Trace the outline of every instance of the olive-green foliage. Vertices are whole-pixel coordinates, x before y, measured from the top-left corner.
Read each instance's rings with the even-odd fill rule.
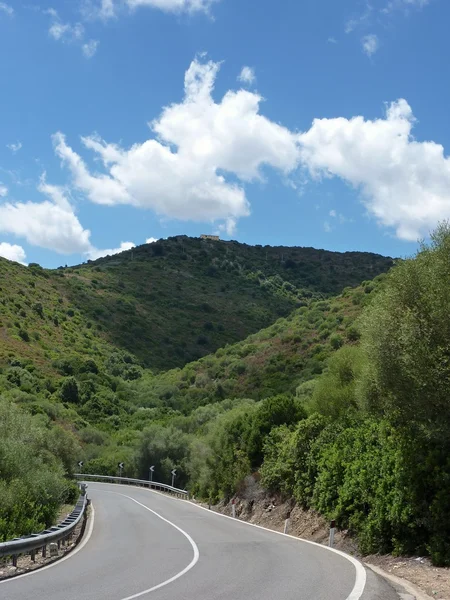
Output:
[[[259,468],[263,461],[263,445],[265,440],[270,433],[272,429],[278,426],[296,424],[302,419],[306,417],[306,413],[298,401],[292,397],[285,395],[277,395],[277,396],[266,399],[259,403],[255,414],[252,420],[248,443],[248,453],[252,468]]]
[[[195,444],[192,449],[193,453],[199,451],[203,453],[206,462],[201,464],[197,455],[191,460],[190,470],[194,478],[203,469],[202,477],[197,480],[192,487],[193,492],[203,497],[209,497],[216,500],[224,497],[228,497],[237,491],[237,486],[250,471],[249,446],[249,440],[252,419],[255,415],[256,407],[254,403],[243,402],[243,404],[224,413],[211,423],[204,442],[206,448],[201,449]]]
[[[320,375],[326,366],[327,359],[337,351],[332,344],[326,342],[331,335],[344,336],[349,329],[356,330],[355,320],[361,315],[363,308],[370,303],[383,283],[384,276],[379,276],[374,282],[371,294],[362,294],[363,302],[354,305],[353,299],[360,289],[347,290],[342,295],[327,302],[312,300],[308,305],[296,310],[287,318],[278,319],[274,324],[241,342],[221,348],[214,354],[187,365],[182,369],[176,369],[154,376],[144,375],[133,387],[136,403],[147,406],[170,406],[174,409],[188,412],[200,406],[228,398],[251,398],[258,400],[281,394],[293,395],[300,385]]]
[[[137,454],[137,473],[140,478],[145,479],[149,478],[149,467],[155,465],[154,480],[171,484],[171,470],[177,469],[176,482],[176,486],[183,487],[187,484],[187,460],[190,441],[190,436],[173,427],[166,427],[156,424],[152,424],[142,432]]]
[[[52,270],[23,266],[0,259],[0,289],[2,301],[2,320],[11,341],[6,347],[13,348],[12,338],[20,341],[25,356],[37,355],[41,358],[45,350],[55,354],[59,351],[91,354],[96,361],[101,346],[110,353],[111,347],[131,353],[146,367],[162,370],[181,366],[208,354],[225,345],[237,342],[267,326],[313,298],[338,294],[344,287],[357,285],[369,276],[385,273],[392,265],[392,259],[369,253],[336,253],[308,248],[282,248],[254,246],[225,241],[215,242],[181,236],[138,247],[133,250],[75,267]],[[126,374],[116,373],[127,379],[138,379],[140,371],[134,366]]]
[[[317,412],[335,419],[343,415],[351,408],[356,408],[356,402],[355,387],[357,379],[360,374],[363,367],[364,359],[359,347],[351,346],[345,346],[335,353],[335,354],[329,361],[327,371],[317,380],[311,397],[307,405],[310,412]]]
[[[75,499],[73,485],[65,479],[64,465],[68,463],[67,456],[75,450],[74,440],[61,429],[50,429],[47,425],[47,420],[38,416],[32,417],[0,398],[0,542],[20,535],[40,531],[54,522],[61,504],[66,501]]]
[[[428,553],[436,565],[450,565],[450,502],[448,490],[450,479],[450,405],[448,401],[448,383],[450,379],[450,344],[450,227],[443,224],[435,233],[429,246],[423,246],[417,256],[401,263],[385,279],[382,290],[366,309],[358,325],[362,334],[360,347],[343,347],[329,359],[327,371],[307,390],[304,383],[297,389],[297,396],[313,414],[293,430],[286,427],[274,429],[265,441],[262,480],[268,487],[293,496],[304,505],[313,508],[355,534],[363,552]],[[363,288],[370,295],[371,286],[363,284]],[[357,340],[353,332],[347,339]]]
[[[448,432],[450,424],[450,404],[448,400],[448,386],[450,378],[450,227],[442,224],[436,231],[429,246],[423,246],[417,257],[404,262],[393,270],[384,291],[362,320],[363,348],[369,359],[362,391],[366,396],[369,409],[387,414],[397,422],[408,423],[412,420],[422,424],[432,420],[433,428],[441,426]]]

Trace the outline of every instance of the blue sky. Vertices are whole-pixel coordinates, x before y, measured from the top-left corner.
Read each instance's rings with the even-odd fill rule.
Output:
[[[42,0],[38,3],[9,0],[0,6],[0,255],[23,262],[37,262],[49,267],[80,262],[164,236],[220,232],[221,237],[253,244],[312,246],[334,250],[366,250],[397,257],[414,253],[418,237],[424,237],[441,220],[450,218],[450,129],[448,125],[450,40],[447,34],[450,4],[444,0],[219,0]]]

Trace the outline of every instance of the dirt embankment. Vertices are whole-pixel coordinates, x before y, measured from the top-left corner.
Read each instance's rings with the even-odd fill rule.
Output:
[[[283,501],[280,497],[268,494],[257,482],[253,477],[248,477],[239,494],[235,498],[236,516],[240,519],[278,531],[283,531],[286,520],[290,515],[287,533],[322,544],[327,545],[329,540],[330,523],[313,510],[304,510],[291,500]],[[450,569],[434,567],[428,558],[420,557],[394,557],[390,555],[381,555],[361,556],[358,551],[356,540],[348,535],[348,531],[336,531],[334,539],[334,547],[355,556],[367,564],[376,566],[391,574],[411,582],[431,598],[439,600],[450,600]],[[232,502],[215,504],[211,509],[228,515],[232,515]]]

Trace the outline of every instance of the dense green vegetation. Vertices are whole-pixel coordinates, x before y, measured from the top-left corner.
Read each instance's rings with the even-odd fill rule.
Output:
[[[0,259],[0,406],[24,426],[23,433],[7,438],[10,455],[20,455],[13,442],[25,446],[42,468],[29,461],[36,476],[48,471],[48,502],[39,486],[30,483],[31,471],[21,471],[17,462],[9,468],[0,455],[0,476],[3,488],[0,506],[0,537],[26,533],[52,521],[57,506],[72,491],[66,480],[81,457],[90,472],[115,473],[118,461],[125,461],[127,474],[147,476],[149,461],[157,464],[156,478],[167,480],[174,465],[179,468],[179,485],[194,484],[195,461],[200,472],[206,471],[201,461],[212,421],[231,418],[245,406],[252,411],[257,400],[294,388],[322,371],[327,357],[347,339],[356,339],[350,325],[371,288],[371,283],[358,293],[346,292],[341,300],[322,300],[345,287],[387,270],[393,261],[376,255],[356,253],[339,254],[300,248],[255,248],[235,243],[216,243],[185,238],[174,238],[85,265],[48,271],[33,263],[28,268]],[[190,358],[203,356],[220,345],[226,345],[214,355],[160,375],[151,374],[161,367],[181,366]],[[36,488],[36,495],[23,500],[24,509],[13,518],[14,498],[22,498],[20,489]],[[280,314],[288,317],[235,346],[229,344],[274,321]],[[255,465],[261,457],[262,438],[260,434],[252,461]],[[189,451],[197,445],[199,453]]]
[[[72,472],[73,458],[80,449],[75,437],[57,425],[50,425],[49,419],[41,416],[32,416],[22,411],[13,404],[0,401],[0,541],[11,539],[19,532],[40,531],[53,524],[62,503],[74,501],[77,496],[77,486],[65,477]]]
[[[177,485],[188,486],[195,495],[216,500],[236,494],[248,473],[259,472],[264,486],[330,518],[357,536],[362,552],[429,553],[435,564],[450,565],[449,497],[450,409],[447,393],[450,376],[450,268],[450,229],[443,225],[416,257],[399,263],[386,275],[380,275],[335,294],[317,279],[309,294],[293,279],[296,297],[289,314],[278,319],[272,325],[187,364],[159,373],[145,369],[153,354],[134,356],[125,338],[114,340],[104,321],[92,319],[89,307],[93,286],[76,302],[72,286],[95,275],[110,282],[115,268],[122,273],[125,259],[111,258],[61,275],[31,267],[27,269],[6,265],[15,276],[2,280],[3,293],[1,375],[2,408],[30,428],[40,428],[33,456],[55,474],[53,499],[66,495],[65,476],[79,457],[84,459],[87,472],[115,474],[119,460],[125,462],[125,474],[147,478],[149,464],[156,465],[156,480],[169,481],[172,467],[178,470]],[[169,240],[167,249],[154,257],[161,281],[170,276],[171,265],[185,240]],[[244,281],[252,281],[251,267],[236,274],[235,293]],[[11,492],[13,480],[2,473],[4,495]],[[43,523],[51,517],[39,515],[42,507],[36,504],[36,519]],[[211,244],[197,241],[200,253]],[[134,256],[131,265],[145,261]],[[27,526],[18,518],[16,528]]]
[[[82,266],[49,273],[61,296],[68,299],[78,313],[92,324],[92,328],[116,347],[132,353],[146,367],[156,370],[166,370],[200,358],[229,343],[234,343],[271,324],[279,317],[289,315],[294,308],[306,304],[310,298],[322,298],[340,293],[345,286],[353,286],[387,271],[392,265],[393,260],[369,253],[334,253],[309,248],[255,247],[235,242],[216,242],[179,236],[147,245]]]

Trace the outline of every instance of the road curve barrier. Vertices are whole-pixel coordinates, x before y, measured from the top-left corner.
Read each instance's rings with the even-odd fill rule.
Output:
[[[90,474],[75,474],[75,477],[79,480],[87,480],[105,482],[128,485],[134,485],[140,487],[146,487],[158,491],[166,492],[174,495],[180,498],[189,499],[189,491],[180,489],[167,484],[152,481],[135,479],[131,478],[113,476],[109,476]]]
[[[66,519],[57,525],[49,528],[37,534],[32,534],[11,540],[6,542],[0,543],[0,558],[11,558],[13,566],[16,567],[18,557],[25,554],[31,554],[31,558],[34,563],[36,552],[41,551],[44,558],[47,556],[47,546],[53,543],[57,544],[58,550],[63,542],[63,544],[72,537],[76,528],[85,517],[87,513],[86,509],[89,503],[87,496],[82,493],[77,502],[74,509]]]

